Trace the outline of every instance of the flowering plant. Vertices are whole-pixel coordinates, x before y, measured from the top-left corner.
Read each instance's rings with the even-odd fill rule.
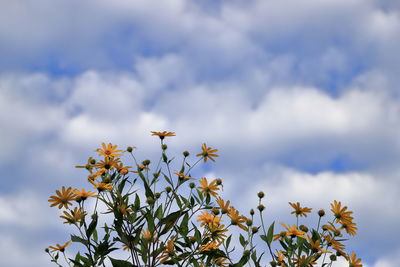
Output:
[[[332,203],[333,221],[320,227],[321,218],[326,214],[320,209],[319,214],[318,228],[309,231],[307,226],[298,225],[298,218],[311,212],[311,208],[302,208],[299,203],[289,203],[294,209],[297,220],[297,225],[289,226],[282,224],[286,230],[274,235],[274,222],[267,230],[264,226],[263,216],[264,206],[260,203],[265,193],[259,192],[259,210],[261,226],[253,226],[255,211],[250,210],[250,217],[243,216],[229,201],[221,198],[220,193],[223,189],[222,180],[218,178],[210,180],[204,177],[197,179],[191,175],[193,168],[201,162],[214,161],[218,157],[217,150],[203,144],[197,160],[189,162],[190,152],[184,151],[177,169],[174,169],[174,159],[168,155],[168,146],[164,142],[166,137],[176,136],[173,132],[151,132],[161,140],[161,149],[160,158],[154,166],[150,160],[138,161],[134,154],[135,147],[128,147],[124,152],[115,145],[102,143],[102,147],[96,150],[100,159],[89,158],[86,165],[75,167],[87,169],[88,173],[87,180],[97,192],[63,187],[48,199],[52,207],[56,206],[64,212],[59,218],[76,229],[64,245],[57,244],[46,249],[52,261],[60,267],[63,260],[67,265],[80,267],[87,266],[156,266],[165,265],[188,266],[232,266],[237,267],[252,263],[260,267],[263,254],[257,255],[257,242],[263,241],[267,244],[272,266],[312,266],[323,254],[322,266],[331,266],[336,259],[333,253],[327,249],[335,250],[337,256],[344,256],[353,267],[362,266],[354,253],[349,257],[344,251],[342,229],[352,236],[357,232],[350,212],[338,202]],[[72,242],[80,244],[83,249],[77,252],[74,257],[67,257],[65,250]],[[124,165],[122,157],[125,153],[133,159],[134,167]],[[272,249],[273,242],[278,242],[281,248],[274,253]],[[325,263],[325,257],[329,253],[329,261]],[[261,232],[260,239],[256,239]]]

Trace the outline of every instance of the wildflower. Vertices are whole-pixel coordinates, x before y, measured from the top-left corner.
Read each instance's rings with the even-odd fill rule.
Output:
[[[226,232],[229,230],[225,229],[224,225],[218,224],[208,224],[206,228],[208,231],[205,236],[207,236],[211,238],[212,240],[216,240],[219,242],[223,242],[226,237],[225,231]]]
[[[215,180],[211,181],[208,185],[207,179],[204,177],[200,180],[200,184],[203,186],[198,187],[202,192],[204,194],[209,194],[213,196],[214,197],[218,196],[217,195],[216,191],[220,190],[219,189],[217,185]]]
[[[284,255],[283,251],[279,250],[280,251],[276,250],[277,252],[276,260],[282,265],[279,266],[286,266],[284,262],[284,260],[286,256]]]
[[[341,207],[341,202],[336,202],[338,201],[334,200],[334,203],[331,204],[331,211],[333,212],[336,219],[336,222],[344,223],[347,222],[352,221],[353,217],[350,215],[354,212],[348,211],[347,210],[347,206]]]
[[[107,170],[104,168],[101,169],[94,173],[92,173],[88,176],[88,180],[94,180],[98,178],[100,176],[104,174]]]
[[[98,195],[91,191],[87,191],[84,189],[79,190],[77,189],[73,189],[72,192],[77,196],[77,200],[84,200],[88,198],[89,197],[97,197]]]
[[[63,207],[68,208],[68,205],[72,205],[72,203],[70,201],[76,200],[74,199],[76,198],[72,191],[71,187],[68,187],[66,190],[64,186],[63,185],[61,193],[59,190],[56,190],[56,196],[50,196],[48,202],[54,202],[49,206],[52,207],[58,205],[59,210],[60,209]]]
[[[67,211],[62,212],[66,215],[64,216],[60,216],[60,218],[67,220],[63,223],[66,224],[74,224],[80,222],[81,218],[86,215],[86,213],[80,209],[76,207],[75,206],[74,210],[71,210],[69,214]]]
[[[288,226],[283,223],[280,224],[287,230],[286,233],[287,236],[295,237],[308,238],[305,235],[306,233],[297,229],[296,225],[293,225],[293,226],[289,228]]]
[[[218,225],[221,221],[221,217],[212,215],[212,214],[207,211],[202,211],[202,213],[197,217],[200,219],[196,220],[201,222],[200,226],[203,226],[207,224],[208,226],[212,225],[210,226]]]
[[[79,165],[74,167],[77,168],[84,168],[91,172],[94,166],[93,163],[94,165],[95,161],[92,157],[89,157],[86,165]]]
[[[325,250],[320,247],[320,240],[317,240],[315,241],[310,238],[308,238],[309,242],[311,246],[312,252],[314,252],[315,253],[321,251],[319,252],[326,253],[332,253],[332,252]]]
[[[113,188],[113,184],[111,183],[105,183],[101,182],[97,183],[91,180],[88,181],[93,184],[96,189],[100,192],[108,190],[111,190]]]
[[[278,240],[283,241],[286,236],[286,232],[284,231],[282,231],[278,234],[273,235],[273,241],[274,241]]]
[[[118,207],[121,213],[125,216],[129,215],[128,214],[132,212],[132,210],[128,208],[127,210],[127,206],[124,204],[123,204]]]
[[[341,237],[342,235],[340,229],[338,229],[333,225],[335,224],[329,223],[331,225],[323,225],[322,229],[323,228],[325,230],[329,231],[335,235],[333,236],[337,236]]]
[[[319,217],[323,217],[325,215],[325,211],[322,209],[318,211],[318,213]]]
[[[96,167],[99,169],[104,169],[108,170],[112,168],[116,167],[119,161],[119,159],[117,158],[113,158],[107,157],[103,160],[102,160],[95,164],[95,168]]]
[[[153,237],[153,236],[152,232],[151,234],[148,228],[144,229],[146,230],[142,230],[142,235],[143,239],[147,240],[145,241],[150,241]]]
[[[223,243],[216,241],[218,240],[215,240],[207,244],[200,248],[200,251],[208,251],[218,249],[218,247]]]
[[[128,146],[126,150],[126,151],[130,153],[137,147],[132,146],[134,147],[130,146]]]
[[[67,242],[63,245],[58,244],[57,243],[55,247],[51,246],[48,247],[52,249],[52,253],[53,252],[57,251],[64,252],[66,247],[72,242],[70,241]]]
[[[228,259],[229,258],[223,257],[219,257],[215,259],[213,259],[213,263],[218,266],[222,266],[224,267],[229,265],[229,263],[227,263]]]
[[[106,145],[103,141],[102,146],[102,148],[100,148],[96,149],[96,152],[99,152],[99,156],[110,157],[118,157],[123,155],[117,152],[124,152],[121,150],[117,150],[117,145],[115,145],[113,146],[110,142],[106,147]]]
[[[245,231],[247,231],[247,227],[242,224],[245,223],[246,223],[247,219],[245,216],[240,216],[238,211],[233,207],[231,206],[228,211],[228,215],[231,219],[231,224],[239,227]]]
[[[170,257],[174,255],[175,249],[175,247],[174,242],[172,237],[167,243],[166,249],[165,249],[159,257],[156,258],[159,260],[160,260],[160,264],[162,264],[166,262]]]
[[[361,263],[361,259],[359,258],[357,259],[356,253],[352,252],[351,257],[348,257],[349,265],[351,267],[362,267],[363,265]]]
[[[355,227],[356,225],[357,224],[351,221],[347,222],[345,222],[342,224],[342,228],[346,230],[346,232],[350,235],[356,235],[356,230],[359,228]]]
[[[295,203],[288,202],[292,207],[295,210],[290,213],[296,215],[296,217],[301,216],[307,217],[307,214],[305,213],[310,213],[312,209],[311,208],[303,207],[305,208],[300,207],[300,203],[299,202]]]
[[[121,163],[117,163],[115,166],[116,170],[117,168],[118,173],[122,174],[120,175],[125,175],[129,173],[129,168],[131,168],[131,166],[123,166],[123,164]]]
[[[192,177],[185,176],[185,174],[177,171],[176,171],[173,172],[178,176],[179,180],[184,181],[182,180],[189,179],[196,179]]]
[[[313,257],[308,257],[305,255],[302,256],[294,259],[295,266],[299,266],[310,267],[313,265],[318,264],[314,261],[317,260]],[[308,262],[307,264],[303,264],[306,262]]]
[[[158,137],[162,140],[166,137],[170,137],[175,136],[175,133],[173,132],[169,132],[165,131],[161,132],[151,131],[153,137],[154,136],[160,136]]]
[[[218,151],[218,149],[213,149],[210,147],[206,147],[208,146],[204,143],[202,146],[202,150],[203,152],[196,155],[196,156],[200,156],[203,157],[204,162],[208,161],[206,160],[208,159],[212,160],[214,163],[215,161],[213,157],[220,157],[216,154],[214,153]]]
[[[218,198],[217,201],[217,202],[221,209],[222,214],[224,214],[228,213],[229,206],[230,202],[229,200],[225,202],[224,201],[222,198]]]

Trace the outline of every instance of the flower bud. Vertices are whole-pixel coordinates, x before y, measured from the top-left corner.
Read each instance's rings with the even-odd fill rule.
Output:
[[[189,187],[192,189],[196,188],[195,187],[195,183],[191,182],[190,184],[189,182]]]
[[[318,211],[318,215],[321,217],[323,217],[325,215],[325,211],[322,209]]]
[[[273,261],[271,261],[270,264],[272,267],[276,267],[277,266],[277,262]]]
[[[48,253],[49,253],[49,248],[45,248],[45,252]]]
[[[133,147],[129,146],[128,146],[126,150],[127,150],[127,152],[131,153],[133,151]]]
[[[147,159],[148,160],[145,160],[141,163],[145,166],[148,166],[151,162],[151,161]]]
[[[191,154],[187,151],[184,151],[183,154],[184,157],[187,157]]]
[[[162,144],[162,150],[166,150],[168,147],[166,144]]]
[[[246,222],[247,227],[248,226],[252,226],[253,222],[251,219],[247,219]]]
[[[222,186],[222,180],[219,178],[217,178],[216,181],[216,185],[220,186],[221,184]]]
[[[254,226],[253,228],[252,226],[252,233],[255,234],[258,232],[259,228],[259,227]]]
[[[261,192],[258,192],[257,196],[261,199],[265,196],[264,192],[260,191]]]
[[[172,188],[169,186],[168,185],[165,189],[166,192],[169,193],[172,191]]]
[[[155,198],[158,199],[160,198],[161,194],[160,192],[156,192],[155,194]]]
[[[309,230],[307,226],[303,225],[301,225],[300,224],[299,229],[304,232],[308,232],[308,230]]]
[[[153,172],[153,177],[156,178],[158,178],[160,173],[158,172],[154,173]]]
[[[257,208],[261,213],[265,208],[265,206],[261,204],[260,205],[259,204]]]
[[[96,163],[96,160],[95,159],[91,159],[90,164],[92,164],[92,165]]]
[[[328,230],[328,226],[326,225],[322,225],[322,230],[327,231]]]
[[[194,236],[190,236],[189,239],[191,243],[195,243],[196,241],[196,237]]]
[[[255,214],[254,209],[251,209],[250,211],[250,215],[253,216]]]
[[[147,197],[146,202],[151,205],[152,204],[154,204],[154,199],[151,197]]]
[[[214,208],[213,207],[212,212],[214,215],[219,215],[220,213],[219,209],[218,208]]]
[[[336,261],[337,259],[336,255],[332,255],[334,254],[330,255],[330,260],[332,261]]]
[[[251,251],[249,250],[244,250],[243,255],[246,256],[250,255]]]

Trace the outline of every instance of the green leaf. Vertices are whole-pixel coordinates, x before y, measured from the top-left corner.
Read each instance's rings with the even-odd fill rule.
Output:
[[[159,221],[162,217],[162,205],[160,205],[157,209],[155,213],[155,217],[159,219]]]
[[[95,229],[97,225],[98,217],[96,213],[92,215],[92,221],[89,226],[87,230],[86,229],[86,234],[89,239]]]
[[[96,242],[97,244],[98,240],[98,234],[96,229],[94,229],[93,234],[93,238],[94,242]]]
[[[113,267],[133,267],[135,266],[131,263],[127,261],[122,260],[114,259],[110,257],[109,258],[111,262]]]
[[[180,233],[184,236],[186,236],[188,233],[188,225],[189,217],[187,213],[184,216],[180,225]]]
[[[230,248],[229,247],[231,241],[232,235],[230,235],[226,240],[226,248]]]
[[[270,226],[267,233],[266,241],[268,245],[269,246],[270,246],[273,238],[274,227],[274,223],[276,222],[273,222]]]
[[[83,244],[86,245],[88,244],[88,241],[87,240],[75,235],[71,235],[71,241],[74,242],[78,242]]]
[[[140,199],[138,195],[139,194],[136,194],[135,199],[134,206],[134,210],[137,211],[140,209]]]
[[[187,213],[187,211],[183,212],[181,211],[177,211],[170,214],[166,217],[162,219],[161,218],[160,224],[163,225],[163,224],[165,225],[164,229],[160,232],[160,236],[168,232],[175,224],[179,218],[181,216],[185,213]]]
[[[240,244],[244,247],[245,247],[247,242],[245,240],[242,234],[240,234],[239,238]]]
[[[150,212],[148,212],[146,218],[148,225],[149,230],[152,234],[153,232],[154,234],[155,228],[154,218]]]

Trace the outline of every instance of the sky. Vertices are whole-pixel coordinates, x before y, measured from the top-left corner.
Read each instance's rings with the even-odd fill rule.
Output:
[[[214,164],[208,164],[201,170],[211,177],[221,177],[225,185],[224,195],[244,213],[257,204],[256,192],[264,190],[268,221],[290,220],[288,202],[299,201],[308,207],[329,209],[329,203],[339,199],[352,210],[360,232],[348,245],[370,267],[400,267],[399,220],[400,185],[398,160],[400,155],[400,3],[396,0],[175,0],[0,0],[0,171],[0,252],[0,266],[51,266],[44,250],[46,246],[64,242],[68,228],[62,225],[57,210],[49,208],[47,198],[63,185],[86,186],[84,172],[73,167],[84,162],[102,142],[111,142],[123,148],[129,145],[136,145],[139,157],[152,157],[157,154],[158,142],[149,131],[174,131],[177,136],[168,140],[172,151],[190,150],[197,154],[202,142],[219,149],[220,159]]]

